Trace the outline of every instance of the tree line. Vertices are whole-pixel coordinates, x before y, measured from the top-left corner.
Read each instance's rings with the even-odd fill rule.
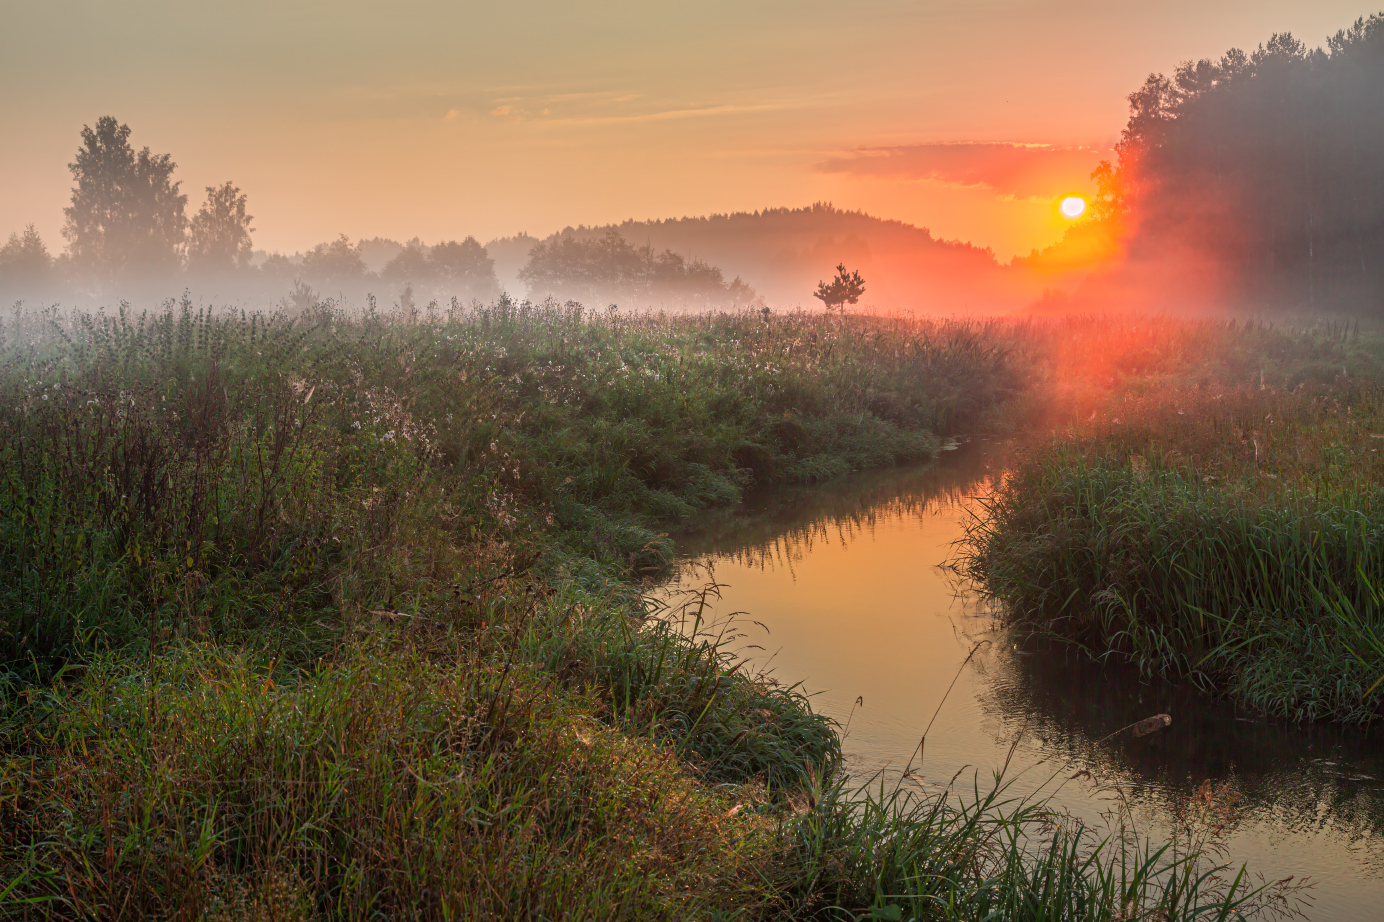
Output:
[[[54,259],[33,225],[13,234],[0,250],[0,289],[9,295],[51,290],[54,285],[109,290],[119,287],[211,280],[279,290],[302,282],[355,291],[375,280],[400,286],[402,299],[455,296],[489,300],[502,294],[492,257],[474,237],[427,246],[416,238],[405,245],[379,239],[353,242],[345,235],[317,245],[299,257],[272,252],[255,261],[253,216],[248,212],[248,196],[232,182],[206,187],[206,200],[191,218],[171,154],[133,148],[130,127],[107,115],[81,130],[81,142],[70,168],[74,182],[62,232],[67,248]],[[720,269],[698,258],[689,259],[671,250],[631,245],[614,229],[591,240],[559,236],[533,245],[519,276],[533,298],[698,307],[759,305],[755,291],[738,277],[727,283]],[[393,254],[376,273],[367,266],[366,253],[378,259],[383,252]]]
[[[325,285],[355,285],[374,279],[435,288],[453,294],[487,299],[500,294],[493,263],[473,236],[428,247],[414,240],[376,273],[369,272],[359,246],[343,236],[315,247],[298,259],[274,252],[253,267],[253,216],[248,213],[248,196],[232,182],[206,187],[206,200],[192,217],[187,217],[187,198],[174,174],[177,166],[170,154],[154,154],[147,146],[137,152],[130,141],[131,129],[113,117],[103,116],[92,126],[84,126],[75,159],[69,165],[74,183],[62,230],[66,250],[54,258],[33,225],[12,234],[0,250],[0,288],[9,293],[40,291],[59,285],[107,287],[136,283],[164,283],[184,275],[199,280],[210,278],[277,285],[302,279]]]
[[[1123,225],[1131,258],[1155,260],[1195,253],[1218,265],[1241,297],[1317,309],[1330,306],[1379,309],[1384,303],[1384,175],[1378,160],[1384,145],[1384,16],[1376,13],[1329,37],[1325,48],[1311,49],[1290,34],[1277,34],[1250,54],[1234,48],[1218,59],[1182,63],[1171,76],[1154,74],[1130,97],[1131,115],[1117,147],[1117,165],[1104,164],[1096,177],[1103,184],[1097,217]]]
[[[650,243],[639,247],[627,242],[617,229],[610,228],[600,237],[556,236],[535,244],[518,278],[526,284],[530,298],[552,297],[592,304],[623,301],[639,307],[657,306],[666,303],[695,308],[760,306],[762,302],[753,289],[738,276],[726,283],[721,269],[697,258],[688,259],[668,248],[659,253]]]

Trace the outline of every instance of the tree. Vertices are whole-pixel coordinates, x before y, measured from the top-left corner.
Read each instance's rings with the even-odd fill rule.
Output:
[[[223,186],[206,186],[207,200],[188,224],[187,245],[187,256],[189,267],[207,270],[226,270],[248,267],[252,252],[251,234],[254,229],[249,225],[254,218],[246,213],[247,196],[228,180]]]
[[[407,245],[384,265],[380,273],[382,278],[394,281],[421,282],[430,278],[433,274],[432,268],[429,264],[427,252],[420,241],[414,240]]]
[[[434,278],[448,283],[460,293],[473,297],[485,299],[497,296],[500,292],[493,261],[484,247],[473,237],[469,236],[461,242],[448,241],[437,244],[428,254],[427,259]]]
[[[834,306],[844,311],[846,304],[856,304],[865,291],[865,283],[858,271],[848,272],[843,264],[838,264],[836,277],[829,283],[819,281],[819,286],[813,296],[822,301],[829,312]]]
[[[0,250],[0,284],[6,291],[27,290],[39,285],[46,281],[52,266],[52,260],[34,225],[29,224],[23,234],[11,233],[7,242]]]
[[[352,246],[348,237],[342,233],[336,241],[317,245],[304,256],[302,264],[303,273],[315,279],[340,282],[358,281],[365,277],[366,266],[357,248]]]
[[[80,272],[110,279],[136,272],[171,271],[177,267],[184,234],[186,197],[179,192],[180,183],[171,179],[176,166],[169,154],[153,155],[146,146],[137,155],[129,142],[130,129],[109,115],[98,118],[95,129],[84,126],[81,133],[82,143],[70,168],[75,182],[63,232],[75,268]]]
[[[301,262],[281,253],[275,252],[267,255],[264,261],[259,268],[261,275],[276,281],[285,281],[295,278],[301,271]]]
[[[763,298],[759,296],[754,288],[737,275],[727,287],[727,292],[734,307],[758,308],[763,311],[768,311]]]
[[[1179,266],[1176,272],[1162,271],[1185,294],[1197,267],[1206,267],[1211,293],[1262,302],[1378,308],[1384,297],[1384,174],[1377,166],[1384,139],[1384,15],[1375,14],[1328,38],[1326,49],[1311,49],[1288,33],[1277,34],[1251,52],[1231,48],[1222,57],[1183,63],[1169,76],[1155,73],[1129,97],[1130,117],[1117,148],[1118,164],[1097,171],[1102,190],[1095,204],[1097,218],[1127,212],[1124,248],[1133,260]]]

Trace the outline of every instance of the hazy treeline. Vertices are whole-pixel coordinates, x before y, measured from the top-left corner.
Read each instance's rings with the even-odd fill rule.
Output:
[[[62,232],[67,248],[55,257],[32,225],[12,234],[0,250],[0,296],[7,300],[56,296],[80,301],[83,295],[99,298],[162,299],[188,286],[205,295],[246,303],[282,301],[311,303],[320,289],[362,303],[378,294],[407,308],[428,300],[493,301],[504,292],[494,260],[474,236],[427,245],[416,238],[404,244],[378,237],[353,243],[345,234],[294,256],[252,249],[253,217],[248,211],[248,196],[232,182],[206,188],[206,201],[191,217],[172,156],[133,148],[130,127],[107,115],[84,129],[71,169],[74,185]],[[607,300],[633,302],[631,306],[730,307],[758,304],[754,290],[738,277],[727,284],[718,268],[698,259],[629,244],[613,231],[598,241],[544,245],[526,234],[494,241],[508,281],[526,285],[530,296],[600,302]]]
[[[1384,134],[1384,21],[1383,14],[1360,20],[1312,50],[1289,34],[1276,35],[1250,53],[1233,48],[1219,59],[1183,63],[1169,76],[1154,73],[1130,98],[1131,114],[1113,164],[1103,163],[1093,175],[1099,190],[1085,219],[1073,223],[1060,243],[1002,266],[990,249],[936,238],[928,229],[819,203],[805,207],[568,228],[541,239],[523,234],[482,243],[473,238],[435,243],[336,239],[296,255],[254,252],[247,195],[231,182],[206,188],[206,200],[191,217],[170,156],[133,148],[128,127],[107,116],[82,132],[63,232],[66,248],[55,259],[32,226],[12,234],[0,250],[0,296],[7,300],[53,293],[164,298],[188,287],[212,299],[275,302],[301,283],[348,301],[492,300],[501,293],[639,308],[693,309],[811,305],[811,291],[843,261],[871,282],[860,310],[968,313],[1105,309],[1113,304],[1158,311],[1242,307],[1373,313],[1384,307],[1384,177],[1376,165]]]
[[[293,255],[253,250],[254,219],[247,194],[230,181],[207,188],[205,202],[192,214],[171,156],[132,147],[129,127],[108,116],[83,129],[72,169],[74,185],[63,231],[65,250],[55,255],[32,227],[13,234],[0,252],[0,299],[58,299],[66,303],[162,300],[189,288],[201,297],[249,306],[277,305],[289,291],[308,301],[320,294],[362,305],[373,295],[385,304],[491,300],[501,293],[631,308],[686,309],[810,306],[816,285],[843,261],[870,280],[869,296],[859,309],[948,313],[1006,311],[1020,306],[1037,294],[1046,278],[1001,266],[990,249],[935,238],[928,229],[819,203],[809,206],[594,227],[570,227],[541,239],[524,233],[482,244],[473,237],[427,245],[417,238],[404,243],[380,237],[353,241],[344,235]]]
[[[365,259],[368,243],[389,243],[377,240],[354,244],[342,234],[337,240],[317,245],[296,261],[280,254],[269,254],[260,267],[260,273],[281,280],[301,278],[350,290],[359,289],[376,280],[386,284],[386,290],[408,290],[411,296],[491,300],[501,293],[494,266],[484,247],[471,236],[462,241],[445,241],[429,247],[415,239],[399,249],[378,271],[371,271]]]
[[[276,298],[295,286],[301,297],[307,284],[362,292],[373,282],[399,283],[401,299],[410,283],[420,286],[420,294],[445,290],[447,295],[486,300],[500,295],[492,261],[474,237],[425,247],[416,241],[398,251],[378,273],[368,270],[360,247],[343,236],[292,258],[278,253],[256,255],[252,248],[253,216],[248,213],[248,196],[231,182],[206,188],[206,200],[191,217],[171,155],[133,149],[130,128],[109,115],[84,128],[74,161],[69,165],[74,181],[70,205],[64,210],[65,251],[53,256],[33,225],[13,234],[0,250],[0,292],[8,298],[84,293],[99,296],[167,296],[183,286],[248,300]]]
[[[1109,202],[1124,224],[1130,260],[1147,263],[1192,260],[1214,272],[1222,297],[1307,308],[1378,310],[1384,293],[1384,176],[1378,163],[1384,140],[1384,16],[1373,15],[1328,38],[1325,48],[1311,49],[1289,34],[1277,34],[1250,53],[1233,48],[1218,60],[1186,61],[1170,76],[1155,73],[1130,97],[1131,115],[1117,148],[1118,162],[1106,175]]]
[[[557,248],[566,240],[598,241],[613,230],[629,241],[640,241],[650,248],[692,255],[722,269],[725,275],[751,279],[757,293],[772,305],[817,307],[811,296],[819,281],[831,277],[834,266],[843,261],[870,281],[870,290],[860,308],[948,313],[1002,310],[1018,306],[1042,289],[1030,273],[1012,273],[999,263],[991,250],[963,242],[939,240],[928,230],[901,221],[884,219],[820,202],[803,208],[770,208],[757,211],[649,221],[626,221],[617,225],[569,227],[544,239],[545,246]]]
[[[556,236],[534,245],[519,278],[527,284],[532,299],[550,296],[593,304],[624,300],[641,306],[665,299],[690,307],[745,307],[763,305],[763,299],[738,276],[727,284],[721,270],[696,257],[689,260],[667,248],[659,253],[652,245],[634,246],[612,227],[600,237],[588,239],[574,236]]]

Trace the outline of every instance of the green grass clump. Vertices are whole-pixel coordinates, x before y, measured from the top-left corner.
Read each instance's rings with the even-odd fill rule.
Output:
[[[955,797],[917,797],[884,785],[857,791],[840,784],[824,792],[821,804],[794,827],[789,866],[806,871],[795,894],[814,917],[847,919],[1026,920],[1062,919],[1116,922],[1120,920],[1213,919],[1219,922],[1285,904],[1283,893],[1250,885],[1245,874],[1202,861],[1206,831],[1189,828],[1187,838],[1155,848],[1125,834],[1097,837],[1078,822],[1049,810],[1046,801],[1010,797],[1002,777],[986,789],[977,785]]]
[[[1384,674],[1384,616],[1377,587],[1384,585],[1384,454],[1384,414],[1371,342],[1301,334],[1297,350],[1266,355],[1255,381],[1144,382],[1121,390],[1089,419],[1025,454],[973,525],[965,550],[971,573],[1008,606],[1015,619],[1075,640],[1097,654],[1112,652],[1131,657],[1147,672],[1190,676],[1274,716],[1366,722],[1380,714],[1378,681]],[[1302,363],[1301,354],[1317,351],[1317,362]]]
[[[302,676],[285,675],[266,657],[188,645],[141,665],[101,658],[75,683],[35,695],[24,743],[0,774],[10,885],[33,904],[72,918],[344,918],[643,918],[701,914],[715,906],[754,909],[770,895],[756,868],[772,858],[772,828],[754,813],[725,817],[735,799],[696,781],[668,749],[614,730],[595,716],[600,706],[590,695],[558,693],[532,669],[493,669],[475,659],[440,664],[414,650],[366,647]]]

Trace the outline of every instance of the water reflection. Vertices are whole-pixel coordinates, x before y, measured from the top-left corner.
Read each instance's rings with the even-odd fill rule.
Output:
[[[1229,857],[1271,878],[1308,874],[1318,881],[1311,918],[1373,918],[1384,897],[1384,748],[1377,734],[1329,726],[1298,727],[1263,720],[1180,684],[1148,681],[1120,664],[1097,664],[1054,642],[1016,645],[983,601],[945,567],[963,530],[970,498],[986,494],[1003,455],[973,445],[935,466],[865,475],[812,490],[782,491],[751,498],[744,507],[677,538],[683,563],[670,588],[692,589],[712,577],[723,586],[718,616],[741,612],[747,658],[786,682],[802,682],[820,709],[850,728],[845,743],[848,767],[857,775],[901,770],[967,655],[978,641],[990,641],[964,670],[927,738],[922,777],[936,784],[968,766],[987,774],[1009,759],[1017,791],[1027,792],[1057,778],[1059,805],[1094,823],[1118,802],[1150,836],[1176,829],[1180,818],[1215,801]],[[1119,730],[1159,712],[1172,715],[1172,726],[1141,738]]]
[[[1181,809],[1188,797],[1208,782],[1235,790],[1250,821],[1262,820],[1281,832],[1337,834],[1342,837],[1371,875],[1384,873],[1384,855],[1372,851],[1384,830],[1384,752],[1375,733],[1325,724],[1296,726],[1263,719],[1226,701],[1211,701],[1189,685],[1148,681],[1123,664],[1098,664],[1061,645],[1037,643],[1019,655],[1011,649],[990,663],[987,687],[980,689],[979,706],[1015,732],[1022,730],[1033,750],[1118,782],[1138,800],[1174,810]],[[1100,743],[1105,728],[1125,726],[1155,711],[1176,715],[1169,728],[1141,739],[1126,732]]]

